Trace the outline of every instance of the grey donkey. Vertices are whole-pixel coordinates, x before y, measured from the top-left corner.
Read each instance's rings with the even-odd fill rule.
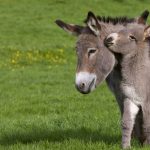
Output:
[[[87,26],[82,26],[64,23],[63,21],[59,20],[56,21],[57,25],[59,25],[64,30],[77,36],[78,38],[76,45],[76,50],[78,62],[77,61],[76,79],[75,83],[76,83],[77,90],[82,93],[87,94],[89,93],[97,87],[102,81],[106,80],[107,83],[109,87],[114,94],[116,98],[119,105],[119,107],[121,111],[121,116],[123,113],[123,107],[122,96],[120,86],[117,86],[122,82],[121,73],[121,67],[118,60],[120,59],[120,55],[112,53],[111,51],[106,48],[103,42],[105,37],[109,34],[113,32],[116,32],[122,29],[129,24],[133,24],[137,25],[140,24],[144,26],[145,26],[146,21],[149,13],[148,11],[144,11],[141,15],[140,17],[129,19],[125,17],[119,17],[114,18],[108,17],[97,17],[91,12],[89,12],[87,17],[85,21],[86,25]],[[137,118],[135,132],[136,134],[139,138],[140,140],[141,134],[140,125],[141,119]],[[139,116],[141,116],[140,112],[139,111]]]
[[[112,33],[105,39],[105,43],[108,48],[113,52],[115,53],[119,53],[123,56],[122,57],[120,61],[121,71],[122,82],[120,83],[120,87],[122,91],[122,100],[124,105],[123,109],[122,124],[122,140],[123,148],[127,148],[130,147],[130,143],[131,135],[135,121],[136,116],[141,108],[143,115],[143,130],[145,138],[144,144],[150,144],[150,83],[150,30],[150,26],[146,27],[139,25],[132,25],[130,24],[124,29],[116,33]]]

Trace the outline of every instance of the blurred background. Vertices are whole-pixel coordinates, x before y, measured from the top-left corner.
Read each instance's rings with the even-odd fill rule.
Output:
[[[0,0],[0,149],[22,150],[27,149],[43,150],[47,149],[76,150],[84,149],[89,150],[105,149],[115,150],[120,149],[121,138],[120,121],[120,113],[115,99],[104,82],[102,85],[89,95],[83,95],[77,92],[74,84],[76,65],[76,54],[74,50],[76,37],[69,35],[61,29],[54,23],[56,19],[61,19],[66,22],[75,24],[84,25],[83,20],[86,18],[88,11],[93,11],[96,15],[105,16],[123,16],[134,17],[138,16],[146,9],[150,11],[150,0],[144,0],[70,0]],[[135,139],[132,144],[137,150],[140,146]]]

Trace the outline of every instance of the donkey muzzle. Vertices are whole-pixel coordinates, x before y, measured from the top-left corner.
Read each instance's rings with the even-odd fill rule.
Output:
[[[84,72],[80,72],[76,74],[76,87],[79,92],[83,94],[87,94],[91,92],[91,91],[95,89],[96,85],[95,86],[96,82],[96,75],[93,73]]]
[[[118,34],[116,33],[112,33],[104,39],[104,45],[109,48],[110,46],[114,45],[118,38]]]

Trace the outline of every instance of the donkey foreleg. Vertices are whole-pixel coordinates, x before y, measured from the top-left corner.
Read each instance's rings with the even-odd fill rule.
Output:
[[[142,146],[144,141],[143,125],[143,116],[142,109],[140,109],[136,117],[133,131],[131,132],[135,132],[132,134],[134,134],[134,138],[135,136],[139,141]]]
[[[122,148],[125,149],[130,148],[130,144],[132,131],[134,126],[136,116],[139,110],[139,107],[135,104],[129,99],[125,99],[124,102],[124,107],[122,119]]]
[[[146,103],[143,108],[143,130],[145,137],[144,145],[145,144],[146,144],[150,145],[150,103]]]

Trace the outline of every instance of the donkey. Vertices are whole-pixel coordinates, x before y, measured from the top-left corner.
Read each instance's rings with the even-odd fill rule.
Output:
[[[123,130],[123,143],[124,147],[129,147],[130,145],[130,140],[131,134],[135,120],[135,118],[140,108],[141,107],[143,114],[143,127],[144,135],[146,136],[146,140],[145,142],[146,144],[150,144],[150,84],[149,86],[150,80],[150,26],[146,27],[139,25],[129,25],[123,30],[122,30],[117,33],[111,33],[105,40],[105,44],[109,49],[115,53],[119,53],[122,55],[122,59],[120,60],[122,81],[120,85],[120,86],[122,90],[123,99],[122,100],[124,104],[124,110],[122,122]]]
[[[88,13],[87,18],[85,21],[86,22],[86,26],[82,26],[69,24],[62,22],[64,21],[58,20],[56,21],[57,25],[58,25],[63,29],[68,32],[78,36],[78,40],[76,44],[76,49],[78,61],[77,65],[76,76],[76,87],[78,91],[84,94],[87,94],[94,90],[100,83],[106,79],[106,81],[111,90],[114,94],[120,107],[121,113],[123,116],[123,106],[121,90],[119,86],[121,82],[120,64],[118,63],[120,58],[119,59],[119,54],[114,55],[114,53],[113,53],[105,47],[103,42],[105,37],[109,34],[113,32],[116,32],[122,29],[124,29],[125,26],[129,24],[133,24],[137,25],[140,24],[144,26],[145,26],[146,21],[149,14],[149,12],[148,11],[144,11],[141,15],[141,16],[137,18],[133,18],[129,19],[124,17],[119,18],[101,17],[97,17],[91,12]],[[142,134],[140,133],[136,133],[139,138]],[[139,126],[139,121],[136,121],[137,126]]]

